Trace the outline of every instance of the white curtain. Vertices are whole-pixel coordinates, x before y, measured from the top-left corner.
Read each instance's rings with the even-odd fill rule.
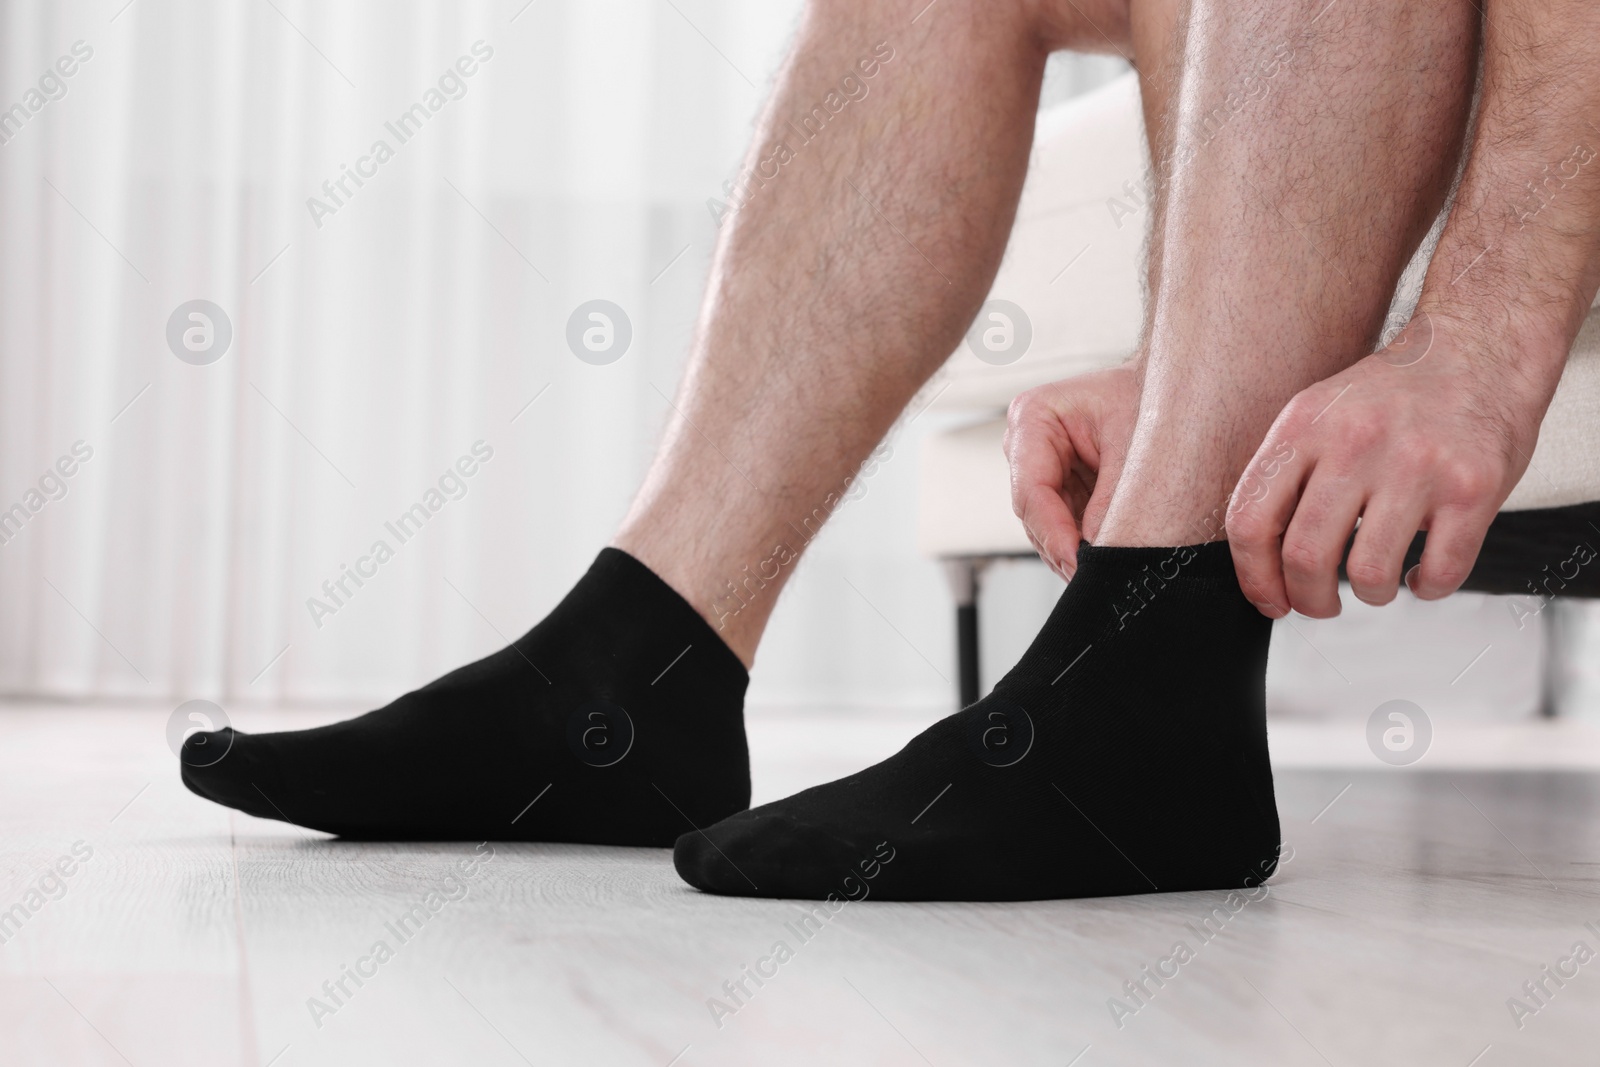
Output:
[[[561,596],[616,527],[668,416],[716,229],[706,203],[733,173],[799,12],[796,0],[513,0],[493,3],[312,3],[301,0],[14,1],[0,8],[0,187],[0,510],[0,691],[10,695],[170,702],[201,696],[235,703],[363,701],[388,697],[517,636]],[[761,654],[753,702],[943,708],[952,700],[949,604],[937,570],[913,552],[915,440],[934,420],[913,425],[861,500],[850,505],[803,566]],[[596,298],[624,308],[634,335],[622,359],[593,366],[568,350],[568,316]],[[167,337],[173,314],[196,346],[210,321],[212,349],[179,358]],[[406,542],[385,527],[420,502],[429,518]],[[229,348],[212,363],[223,323],[190,301],[210,301],[232,326]],[[380,563],[369,551],[381,539],[394,553]]]

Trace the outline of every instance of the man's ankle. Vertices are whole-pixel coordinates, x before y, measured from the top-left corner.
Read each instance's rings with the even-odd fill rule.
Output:
[[[623,532],[613,540],[611,547],[626,552],[648,568],[663,582],[680,595],[711,627],[748,670],[753,667],[755,654],[777,595],[777,584],[763,579],[757,581],[744,574],[710,581],[694,567],[685,564],[676,554],[662,551],[661,547]]]

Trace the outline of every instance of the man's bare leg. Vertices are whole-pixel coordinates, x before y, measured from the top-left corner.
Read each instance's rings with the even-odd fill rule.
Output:
[[[618,538],[549,616],[510,646],[364,717],[317,730],[251,737],[227,731],[192,736],[184,754],[184,780],[196,793],[254,814],[347,835],[481,840],[497,838],[658,845],[749,805],[750,784],[741,705],[757,640],[793,560],[902,407],[955,346],[991,282],[1010,230],[1026,163],[1045,56],[1054,46],[1127,44],[1123,0],[879,0],[814,0],[750,159],[764,181],[725,229],[689,370],[661,458]],[[730,584],[757,575],[730,603]]]
[[[1174,119],[1173,158],[1166,161],[1158,188],[1142,399],[1127,459],[1097,540],[1108,545],[1183,545],[1222,537],[1225,507],[1268,428],[1294,394],[1373,352],[1398,277],[1444,202],[1464,137],[1474,69],[1478,10],[1457,0],[1400,6],[1361,0],[1239,5],[1200,0],[1193,7],[1187,31],[1184,85]]]
[[[1175,164],[1162,168],[1150,270],[1152,283],[1143,390],[1129,450],[1096,543],[1078,550],[1075,575],[1034,644],[990,696],[922,733],[893,758],[856,775],[735,816],[677,841],[676,868],[694,886],[721,893],[826,898],[865,884],[875,899],[1021,899],[1257,886],[1283,860],[1265,732],[1264,681],[1270,623],[1241,593],[1222,530],[1225,505],[1272,419],[1296,391],[1372,350],[1399,273],[1443,201],[1463,136],[1474,57],[1474,8],[1454,1],[1409,7],[1374,0],[1201,2],[1194,3],[1181,36],[1184,60],[1175,101],[1153,128],[1158,146],[1170,139]]]
[[[814,0],[760,126],[747,164],[758,173],[744,206],[724,226],[689,366],[663,446],[614,543],[650,567],[702,612],[748,666],[793,562],[906,404],[959,342],[991,284],[1009,235],[1027,162],[1045,58],[1055,48],[1132,51],[1125,0],[1010,0],[1006,2]],[[816,131],[802,127],[849,75],[865,93]]]

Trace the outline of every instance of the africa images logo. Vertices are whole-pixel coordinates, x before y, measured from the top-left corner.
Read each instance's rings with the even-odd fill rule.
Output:
[[[1388,701],[1376,708],[1369,717],[1366,729],[1367,746],[1379,760],[1392,766],[1405,766],[1418,762],[1426,753],[1432,741],[1431,720],[1420,706],[1408,700],[1397,699]]]
[[[1027,711],[1019,705],[1002,697],[991,697],[970,709],[966,731],[969,747],[981,761],[991,766],[1001,768],[1015,765],[1028,755],[1034,741],[1034,725]]]
[[[622,706],[597,698],[581,705],[569,717],[567,731],[568,748],[584,763],[597,768],[609,767],[618,763],[628,755],[634,743],[635,733],[631,718]]]
[[[166,325],[165,334],[169,348],[178,359],[195,366],[206,366],[222,358],[230,347],[233,333],[231,321],[225,311],[215,303],[204,299],[194,299],[181,304],[172,312]]]

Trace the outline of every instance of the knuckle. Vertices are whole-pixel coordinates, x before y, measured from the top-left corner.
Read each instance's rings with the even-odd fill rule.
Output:
[[[1016,396],[1009,405],[1007,415],[1008,427],[1015,428],[1039,417],[1040,410],[1045,404],[1043,393],[1044,387],[1035,387]]]
[[[1465,582],[1471,571],[1470,562],[1452,558],[1437,563],[1430,567],[1425,567],[1421,574],[1425,584],[1431,588],[1453,591]]]
[[[1225,526],[1229,541],[1236,546],[1253,550],[1261,547],[1267,540],[1267,526],[1258,509],[1245,508],[1230,511],[1225,520]]]
[[[1302,430],[1312,422],[1325,402],[1318,399],[1310,389],[1297,394],[1286,404],[1278,421],[1282,433],[1275,433],[1271,436],[1285,436]]]
[[[1346,574],[1353,588],[1363,591],[1376,593],[1398,585],[1399,576],[1397,569],[1385,563],[1371,559],[1352,559],[1347,563]]]
[[[1395,472],[1408,479],[1430,478],[1438,470],[1438,449],[1428,440],[1418,436],[1408,435],[1397,440],[1390,456],[1386,457]]]
[[[1290,540],[1285,543],[1282,552],[1283,569],[1286,575],[1299,579],[1307,579],[1319,576],[1329,569],[1331,562],[1326,552],[1318,546],[1304,540]]]
[[[1368,412],[1360,410],[1354,410],[1346,413],[1340,422],[1340,437],[1347,450],[1352,453],[1359,454],[1369,452],[1376,449],[1384,443],[1386,436],[1386,429],[1381,420]]]
[[[1270,437],[1294,441],[1302,440],[1310,434],[1336,424],[1337,417],[1347,413],[1340,410],[1344,405],[1337,401],[1339,390],[1319,385],[1303,390],[1294,396],[1286,405]]]
[[[1436,440],[1425,435],[1419,431],[1407,435],[1405,442],[1405,450],[1417,464],[1430,470],[1437,469],[1446,463],[1444,451]]]
[[[1440,464],[1437,477],[1444,495],[1452,501],[1473,502],[1483,499],[1497,487],[1494,475],[1484,464],[1456,457]]]

